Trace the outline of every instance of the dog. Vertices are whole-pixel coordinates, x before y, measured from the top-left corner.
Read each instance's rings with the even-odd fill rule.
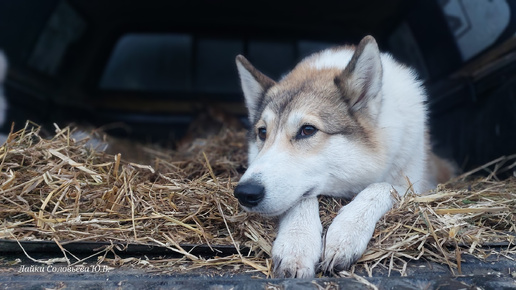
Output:
[[[365,36],[356,47],[346,46],[327,49],[307,57],[277,83],[258,70],[241,54],[235,58],[250,122],[248,156],[248,167],[234,190],[234,195],[245,210],[267,216],[279,216],[279,226],[272,250],[275,277],[313,277],[318,270],[328,273],[335,273],[347,269],[362,256],[380,218],[391,209],[395,201],[393,194],[404,195],[408,190],[423,193],[435,187],[437,183],[446,181],[453,173],[453,166],[430,151],[427,123],[426,95],[422,84],[412,70],[394,60],[389,54],[381,53],[373,36]],[[353,199],[339,211],[323,237],[317,197],[321,195]]]

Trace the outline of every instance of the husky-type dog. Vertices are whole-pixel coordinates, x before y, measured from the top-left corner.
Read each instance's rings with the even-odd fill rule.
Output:
[[[364,253],[378,221],[394,204],[393,194],[404,194],[410,189],[418,193],[426,192],[437,184],[439,171],[445,180],[452,169],[430,152],[426,123],[425,92],[413,71],[393,60],[391,56],[380,52],[374,37],[366,36],[356,48],[347,46],[324,50],[306,58],[277,83],[257,70],[240,54],[236,60],[251,125],[249,136],[249,166],[233,192],[244,209],[268,216],[280,216],[278,233],[272,251],[275,275],[279,277],[313,277],[319,265],[321,271],[332,272],[346,269]],[[340,210],[323,239],[317,199],[319,195],[349,198],[355,198]]]

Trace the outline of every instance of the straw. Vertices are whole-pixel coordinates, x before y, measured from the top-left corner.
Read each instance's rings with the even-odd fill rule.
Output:
[[[152,146],[137,145],[138,157],[132,158],[127,154],[97,152],[87,145],[92,137],[76,140],[72,137],[78,129],[70,127],[60,128],[56,125],[55,135],[51,138],[43,138],[37,125],[28,122],[22,130],[10,133],[8,140],[0,149],[0,238],[22,241],[42,240],[55,242],[63,252],[52,259],[34,262],[49,263],[62,261],[72,264],[82,261],[61,246],[78,241],[110,242],[113,246],[100,249],[91,256],[112,267],[141,267],[150,271],[177,272],[188,270],[209,269],[223,273],[262,273],[268,277],[273,276],[270,255],[277,221],[244,212],[233,195],[233,190],[246,167],[246,134],[243,130],[233,131],[226,129],[208,137],[194,139],[190,146],[183,146],[181,150],[173,150]],[[491,254],[510,256],[515,253],[515,239],[516,177],[499,180],[492,174],[487,177],[475,177],[473,173],[483,171],[492,173],[514,170],[516,154],[499,159],[440,186],[428,195],[418,196],[409,191],[378,224],[366,252],[351,270],[342,274],[356,278],[354,271],[362,269],[371,276],[380,268],[406,275],[407,263],[413,260],[427,260],[447,265],[451,273],[461,273],[461,264],[467,254],[483,260]],[[107,254],[121,245],[133,244],[161,246],[180,254],[182,258],[107,258]],[[320,202],[320,216],[325,230],[347,201],[335,198],[321,197]],[[201,257],[184,250],[187,244],[206,245],[216,251],[218,246],[234,246],[237,254],[226,256]],[[496,252],[485,246],[505,244],[503,252]]]

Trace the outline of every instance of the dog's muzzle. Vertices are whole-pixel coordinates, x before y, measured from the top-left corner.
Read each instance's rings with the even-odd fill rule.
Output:
[[[248,182],[250,183],[244,183],[238,184],[234,191],[234,196],[238,199],[240,204],[246,207],[250,208],[258,205],[263,199],[265,195],[265,189],[262,185],[254,183]]]

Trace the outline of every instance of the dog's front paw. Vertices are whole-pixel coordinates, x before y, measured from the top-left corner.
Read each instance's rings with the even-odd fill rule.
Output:
[[[320,236],[311,237],[304,235],[295,235],[279,236],[274,243],[272,250],[273,261],[274,265],[274,275],[278,278],[290,277],[305,278],[310,278],[315,275],[316,265],[320,261],[322,242]]]
[[[324,251],[320,267],[323,272],[330,273],[335,273],[346,270],[360,258],[365,251],[369,241],[374,233],[375,223],[368,223],[363,220],[358,219],[344,213],[340,213],[335,219],[326,232]]]

